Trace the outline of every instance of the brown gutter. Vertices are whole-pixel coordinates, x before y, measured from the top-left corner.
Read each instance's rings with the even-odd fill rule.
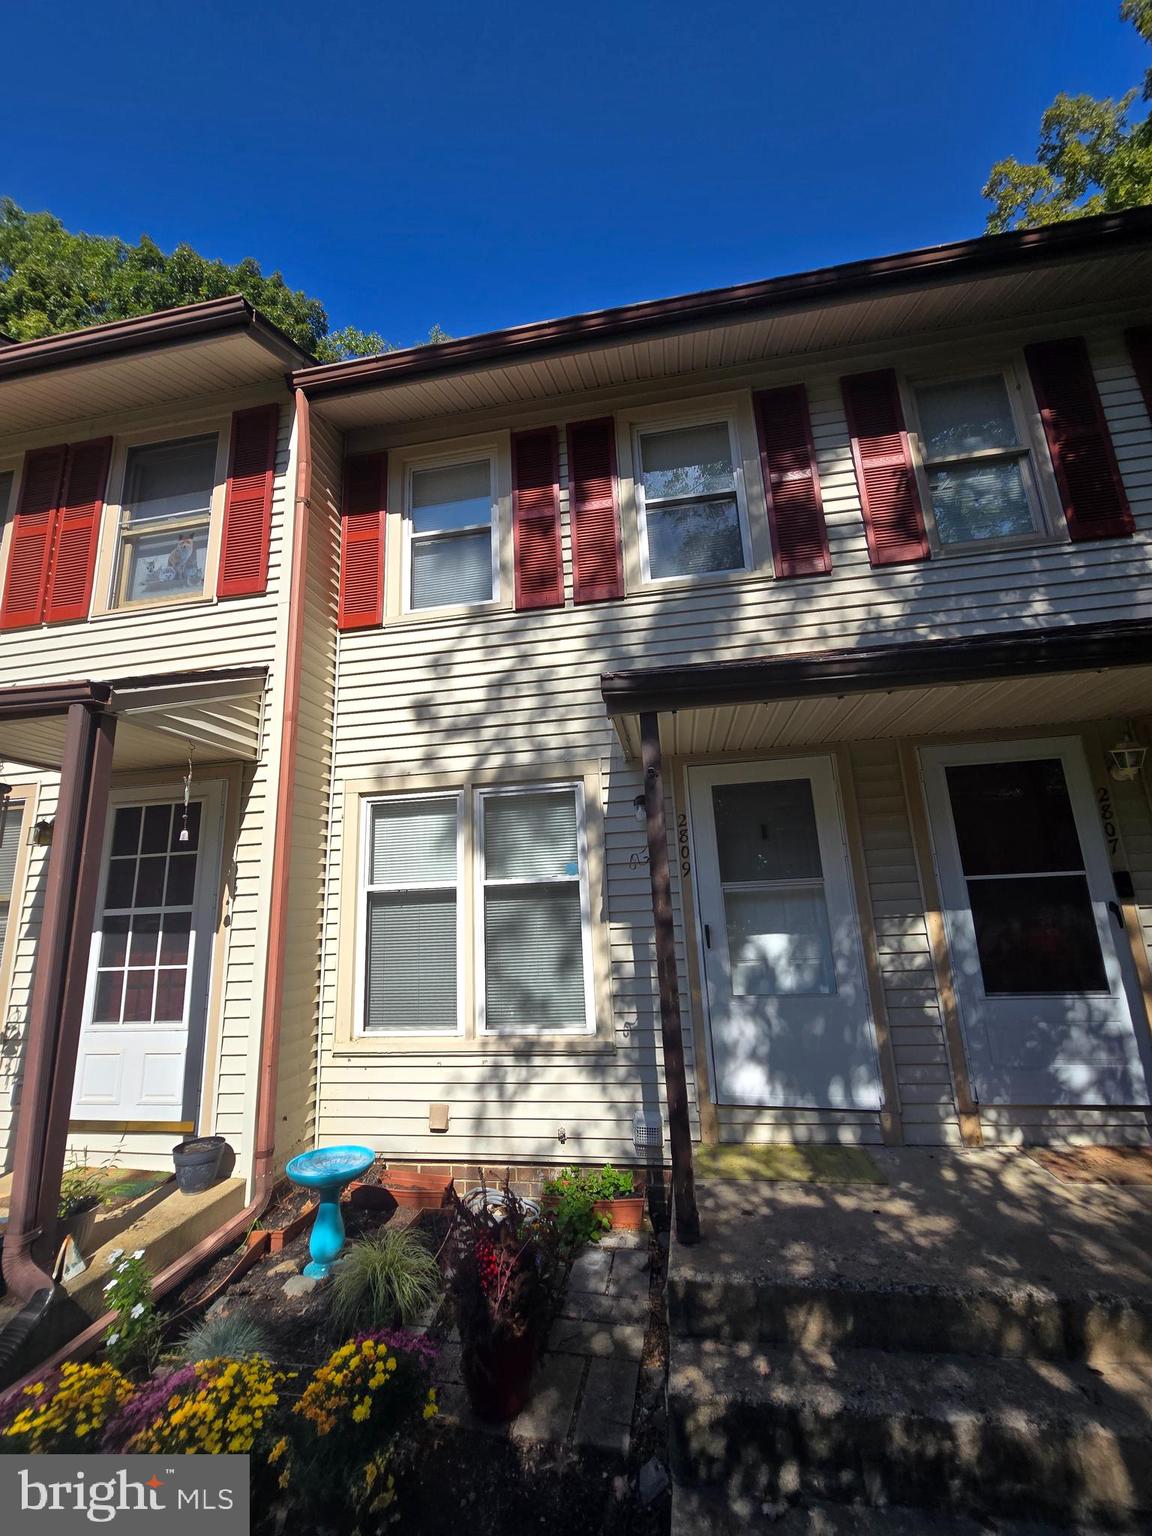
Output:
[[[601,692],[609,717],[744,702],[852,694],[906,688],[998,680],[1024,674],[1037,675],[1152,664],[1152,620],[1127,620],[1035,630],[1007,639],[985,636],[833,650],[757,660],[631,670],[601,675]]]
[[[38,684],[0,689],[0,720],[66,714],[73,704],[107,706],[112,696],[112,684],[101,682],[82,681],[47,685]]]
[[[316,399],[413,378],[450,373],[495,362],[509,363],[583,345],[599,344],[680,326],[701,326],[743,319],[769,310],[825,304],[942,282],[953,282],[1145,245],[1152,239],[1152,208],[1144,207],[1065,222],[1042,228],[981,237],[744,284],[600,310],[397,351],[381,356],[306,367],[290,374],[290,383]]]
[[[298,367],[311,361],[308,354],[277,327],[267,320],[241,294],[225,297],[4,347],[0,352],[0,381],[55,369],[87,363],[111,356],[128,356],[215,335],[247,331],[285,366]]]

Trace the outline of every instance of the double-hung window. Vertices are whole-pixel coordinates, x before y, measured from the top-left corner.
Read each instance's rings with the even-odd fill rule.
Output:
[[[133,447],[127,455],[117,537],[113,602],[117,606],[181,597],[198,597],[203,594],[218,446],[217,434]]]
[[[485,457],[473,461],[412,469],[409,482],[408,511],[410,564],[409,569],[409,606],[412,610],[491,601],[495,595],[494,564],[494,499],[492,459]]]
[[[478,948],[482,956],[479,1017],[486,1033],[592,1032],[587,882],[581,795],[578,786],[564,786],[479,792],[480,824],[478,883],[481,893]]]
[[[1044,528],[1027,436],[1013,407],[1009,377],[998,371],[919,384],[914,388],[922,464],[937,540],[944,547],[983,541],[1027,538]]]
[[[740,502],[737,462],[730,422],[717,422],[638,432],[636,442],[636,486],[641,536],[641,559],[646,578],[653,580],[741,570],[748,568],[746,536]]]
[[[365,859],[366,873],[362,1025],[366,1032],[429,1035],[458,1033],[460,1020],[458,880],[460,798],[456,794],[371,801],[367,809]]]

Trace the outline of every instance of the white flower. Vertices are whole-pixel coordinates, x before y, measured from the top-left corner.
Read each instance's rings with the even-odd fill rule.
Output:
[[[123,1248],[118,1248],[108,1255],[107,1261],[109,1265],[115,1264],[117,1260],[123,1256],[124,1252]]]
[[[107,1335],[106,1342],[107,1345],[114,1345],[120,1337],[119,1332],[113,1331]]]
[[[145,1251],[142,1249],[138,1249],[133,1252],[132,1257],[135,1260],[143,1259]]]
[[[130,1265],[129,1261],[125,1258],[117,1267],[117,1273],[122,1273],[129,1269]]]
[[[104,1285],[103,1289],[105,1293],[109,1292],[116,1288],[118,1281],[114,1278]]]
[[[145,1310],[145,1305],[141,1302],[136,1304],[131,1310],[130,1315],[131,1319],[135,1320],[142,1316]]]

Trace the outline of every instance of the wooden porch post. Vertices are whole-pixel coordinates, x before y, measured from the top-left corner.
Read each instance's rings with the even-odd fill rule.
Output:
[[[685,1246],[701,1241],[695,1192],[681,1016],[676,965],[672,899],[658,717],[653,711],[640,714],[641,749],[644,778],[648,854],[653,909],[666,1095],[668,1109],[676,1240]]]
[[[26,1299],[50,1279],[45,1266],[50,1266],[78,1047],[86,966],[91,938],[116,718],[82,702],[69,705],[60,775],[60,791],[49,862],[27,1030],[27,1044],[14,1153],[14,1176],[4,1254],[4,1274],[12,1290]]]

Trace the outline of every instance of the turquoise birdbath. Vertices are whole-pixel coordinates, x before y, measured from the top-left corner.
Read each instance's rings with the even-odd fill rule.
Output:
[[[318,1203],[309,1241],[310,1261],[303,1270],[305,1277],[322,1278],[329,1274],[344,1245],[345,1229],[340,1207],[340,1194],[350,1181],[364,1174],[376,1160],[372,1149],[351,1145],[318,1149],[303,1153],[290,1160],[285,1169],[287,1177],[294,1183],[315,1193]]]

